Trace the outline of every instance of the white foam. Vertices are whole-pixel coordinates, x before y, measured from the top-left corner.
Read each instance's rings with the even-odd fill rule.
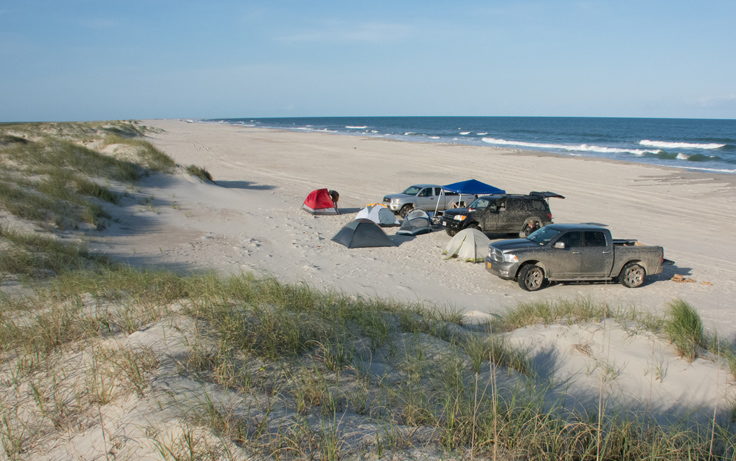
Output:
[[[679,160],[688,160],[689,158],[690,157],[686,154],[682,153],[678,153],[676,157]]]
[[[487,132],[477,132],[479,133],[475,133],[480,136],[484,136],[488,134]]]
[[[344,127],[347,129],[366,129],[367,127],[366,125],[358,126],[348,126],[350,125]]]
[[[577,145],[554,144],[548,143],[537,143],[514,141],[487,137],[483,137],[481,141],[491,144],[546,149],[552,149],[569,151],[590,152],[613,154],[631,154],[641,156],[652,153],[653,154],[660,153],[660,150],[629,149],[590,145],[585,144]]]
[[[415,135],[416,133],[411,131],[407,131],[403,133],[405,134],[403,135],[408,136]]]
[[[471,133],[470,131],[462,131],[458,134],[465,136]]]
[[[438,136],[429,136],[430,139],[440,139],[440,137]]]
[[[695,149],[717,149],[721,148],[725,146],[725,144],[709,143],[696,143],[674,142],[664,141],[646,140],[640,140],[639,144],[644,146],[651,147],[665,148],[674,149],[678,148]]]

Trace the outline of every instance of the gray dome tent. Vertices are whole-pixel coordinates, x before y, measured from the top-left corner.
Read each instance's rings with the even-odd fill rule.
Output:
[[[349,248],[379,247],[396,246],[379,226],[369,219],[356,219],[344,226],[332,239],[332,240]]]
[[[397,232],[397,234],[404,235],[411,235],[413,236],[431,232],[432,230],[430,218],[424,210],[414,210],[407,215],[403,221],[400,228]]]

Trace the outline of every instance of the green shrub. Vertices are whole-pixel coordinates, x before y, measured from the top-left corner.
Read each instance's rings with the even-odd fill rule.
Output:
[[[702,322],[697,312],[687,302],[678,299],[670,302],[668,316],[665,326],[665,331],[669,339],[675,346],[680,355],[691,361],[697,357],[698,348],[704,346],[704,335]]]

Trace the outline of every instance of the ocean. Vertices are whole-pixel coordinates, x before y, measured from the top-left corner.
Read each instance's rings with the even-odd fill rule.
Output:
[[[297,118],[244,118],[212,119],[208,121],[259,127],[380,137],[411,142],[430,142],[499,147],[548,152],[572,156],[605,158],[736,175],[736,120],[635,118],[551,117],[301,117]]]

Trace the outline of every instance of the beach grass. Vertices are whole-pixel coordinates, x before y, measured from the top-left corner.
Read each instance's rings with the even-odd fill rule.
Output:
[[[166,272],[139,272],[130,268],[101,266],[95,270],[67,271],[38,289],[33,297],[0,308],[0,342],[3,352],[23,357],[28,378],[47,368],[53,356],[70,345],[111,337],[155,323],[172,314],[172,305],[198,322],[198,334],[190,337],[191,352],[179,372],[228,389],[238,395],[270,395],[270,404],[293,412],[287,423],[259,412],[259,422],[213,400],[191,414],[190,427],[202,427],[268,457],[285,450],[300,456],[341,456],[352,453],[337,422],[344,415],[364,415],[384,426],[429,430],[431,444],[441,452],[490,456],[494,452],[530,459],[639,459],[650,456],[659,459],[701,458],[726,459],[735,453],[736,441],[728,429],[717,424],[714,432],[696,425],[661,425],[636,415],[610,413],[597,424],[595,414],[576,413],[545,401],[526,352],[506,345],[502,336],[467,330],[435,313],[384,301],[356,299],[247,275],[224,278],[211,274],[181,276]],[[145,397],[158,361],[149,350],[95,348],[96,371],[90,371],[90,402],[108,403],[121,388]],[[74,414],[61,412],[60,403],[39,398],[36,408],[52,426],[67,427]],[[31,443],[32,437],[8,421],[3,433],[12,453]],[[401,450],[401,431],[383,435],[380,450]],[[137,321],[127,326],[122,311],[132,311]],[[213,448],[201,439],[191,450],[209,450]],[[162,450],[174,450],[175,442],[160,440]],[[321,420],[320,427],[307,424],[303,418]],[[717,444],[711,448],[710,435],[715,434]],[[412,446],[419,442],[411,439],[402,442]],[[119,307],[98,308],[111,302]],[[378,444],[363,449],[378,450]]]
[[[648,414],[607,406],[603,391],[593,408],[571,409],[551,398],[550,383],[540,378],[529,351],[509,344],[504,333],[535,324],[574,324],[615,319],[630,328],[667,334],[676,346],[702,348],[724,358],[736,374],[736,351],[724,341],[703,335],[696,310],[683,301],[674,301],[666,319],[580,299],[522,304],[484,326],[464,326],[460,314],[382,300],[350,296],[247,274],[225,277],[210,273],[183,275],[167,271],[134,269],[88,253],[84,246],[0,227],[0,280],[23,280],[30,294],[0,296],[0,375],[5,385],[0,391],[0,447],[9,459],[29,459],[55,434],[71,435],[116,399],[133,399],[170,410],[174,407],[148,401],[175,377],[190,380],[200,392],[196,401],[184,401],[179,409],[184,421],[176,432],[148,429],[147,434],[162,459],[237,459],[236,448],[261,458],[337,459],[373,456],[402,459],[421,451],[439,459],[541,459],[586,460],[656,459],[734,459],[736,439],[731,422],[661,421]],[[0,173],[0,190],[13,194],[14,200],[0,200],[0,206],[13,215],[36,222],[52,222],[62,204],[68,227],[84,220],[82,210],[102,202],[113,203],[120,197],[89,176],[108,181],[132,181],[151,171],[166,171],[171,165],[155,153],[143,154],[137,162],[99,159],[106,154],[77,146],[76,141],[122,144],[139,149],[136,138],[146,129],[127,123],[1,126],[0,154],[13,161]],[[149,347],[126,344],[132,334],[150,332],[164,323],[186,338],[187,349],[172,358]],[[14,149],[31,149],[28,162]],[[57,136],[61,141],[38,140],[44,136]],[[98,170],[87,168],[86,162],[96,162]],[[100,186],[82,185],[84,179]]]
[[[204,181],[211,182],[213,181],[213,178],[209,171],[202,167],[194,165],[189,165],[186,169],[187,172],[192,175],[199,178]]]
[[[690,361],[694,360],[698,355],[698,350],[705,345],[705,339],[702,322],[696,310],[689,304],[682,300],[676,300],[670,303],[665,329],[668,337],[675,346],[681,356]]]

